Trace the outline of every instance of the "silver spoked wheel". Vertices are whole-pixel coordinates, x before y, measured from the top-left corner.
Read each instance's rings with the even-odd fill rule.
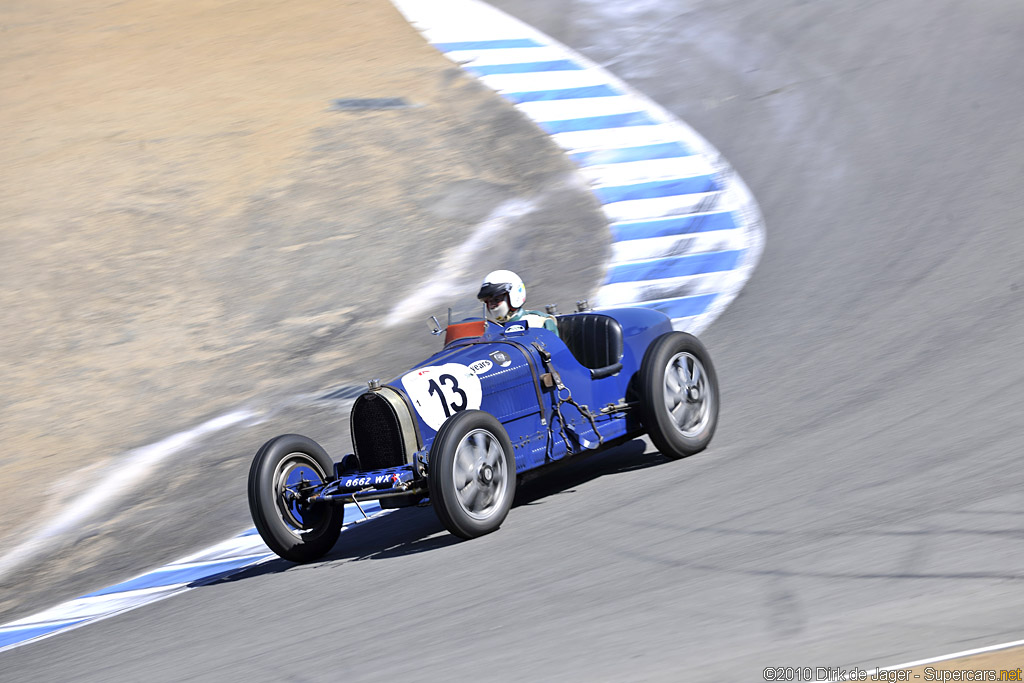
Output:
[[[504,451],[499,441],[488,430],[476,429],[471,431],[460,441],[453,459],[453,479],[458,502],[467,515],[476,520],[486,520],[503,506],[509,489],[508,482],[509,478]]]
[[[479,410],[465,410],[457,413],[443,423],[431,447],[429,458],[428,481],[431,502],[440,520],[452,534],[465,539],[476,538],[499,528],[509,512],[515,495],[517,470],[511,442],[503,425],[494,416]]]
[[[321,510],[312,510],[297,502],[303,489],[323,483],[326,479],[326,474],[317,462],[307,454],[295,452],[289,454],[278,463],[273,476],[273,489],[277,508],[286,524],[289,533],[298,538],[309,532],[320,520],[323,515]]]
[[[702,432],[709,421],[714,397],[714,387],[707,379],[707,374],[699,359],[689,352],[681,352],[674,355],[666,366],[664,376],[664,402],[676,429],[685,437],[694,437]]]

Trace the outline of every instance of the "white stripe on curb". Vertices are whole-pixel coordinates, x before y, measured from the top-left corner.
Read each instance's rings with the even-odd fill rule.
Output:
[[[484,66],[498,64],[523,63],[549,61],[563,58],[559,50],[548,47],[535,47],[533,48],[494,49],[470,50],[454,50],[449,53],[449,58],[456,63],[467,66]]]
[[[698,155],[660,159],[653,159],[585,167],[580,169],[580,173],[591,182],[592,187],[611,187],[660,180],[682,179],[711,174],[715,171],[706,158]]]
[[[591,71],[559,71],[519,74],[498,74],[482,76],[480,80],[488,87],[500,94],[509,93],[527,92],[535,90],[541,91],[601,85],[606,81],[601,71],[593,70]]]
[[[701,253],[742,249],[746,243],[731,230],[730,230],[622,241],[613,243],[612,259],[617,263],[628,263],[651,259],[663,259],[687,253]],[[603,290],[609,290],[616,285],[605,285]]]
[[[552,139],[563,149],[569,151],[606,150],[611,144],[616,148],[638,147],[671,142],[677,140],[677,133],[671,126],[656,124],[613,129],[577,131],[555,134]]]
[[[159,568],[150,571],[123,582],[66,602],[30,616],[0,626],[0,652],[38,641],[65,631],[84,626],[181,593],[242,570],[276,558],[253,528],[237,536]],[[374,502],[361,504],[371,520],[389,513]],[[342,532],[364,521],[354,505],[346,506],[346,516],[358,517],[357,521],[343,527]]]
[[[533,121],[538,122],[558,121],[572,119],[644,111],[643,103],[633,98],[626,96],[600,97],[527,102],[516,105],[517,109]]]

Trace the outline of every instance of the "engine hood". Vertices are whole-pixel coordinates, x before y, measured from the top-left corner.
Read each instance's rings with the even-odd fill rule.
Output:
[[[504,423],[524,416],[541,412],[541,394],[539,386],[539,364],[529,344],[540,337],[552,334],[544,330],[529,330],[522,334],[507,335],[500,329],[499,334],[459,340],[389,383],[406,394],[419,421],[425,447],[444,421],[457,412],[474,409],[489,412]]]

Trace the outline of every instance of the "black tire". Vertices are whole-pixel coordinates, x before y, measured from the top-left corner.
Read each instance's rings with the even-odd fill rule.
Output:
[[[702,343],[695,336],[682,332],[671,332],[658,337],[647,350],[642,363],[639,377],[641,419],[653,442],[664,456],[675,459],[698,453],[707,447],[716,429],[719,410],[719,395],[717,377],[709,355]]]
[[[430,450],[428,481],[431,500],[436,513],[448,531],[461,538],[470,539],[489,533],[500,527],[512,505],[516,487],[516,468],[512,445],[505,429],[494,416],[478,410],[467,410],[450,417],[440,428]]]
[[[258,531],[268,547],[284,559],[299,563],[309,562],[318,559],[330,551],[338,539],[343,521],[344,511],[342,506],[324,503],[307,506],[299,506],[286,500],[283,493],[290,477],[299,476],[316,483],[333,480],[333,462],[326,452],[314,441],[301,435],[287,434],[272,438],[260,448],[251,465],[248,480],[248,497],[251,516]]]

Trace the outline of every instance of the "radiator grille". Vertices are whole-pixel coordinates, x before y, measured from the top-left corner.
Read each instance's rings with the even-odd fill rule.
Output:
[[[405,448],[398,417],[389,402],[372,391],[359,397],[353,405],[351,418],[353,445],[362,470],[367,471],[402,466],[406,461]]]

